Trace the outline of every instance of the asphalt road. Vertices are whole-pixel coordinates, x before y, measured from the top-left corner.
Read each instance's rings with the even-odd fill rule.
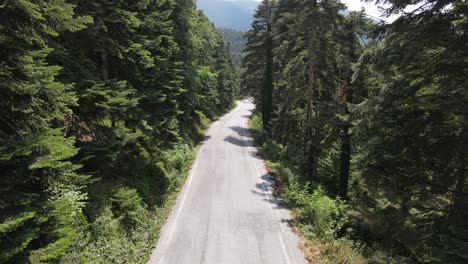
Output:
[[[291,264],[306,263],[304,255],[299,248],[300,240],[292,231],[288,225],[289,211],[283,207],[278,199],[272,196],[272,182],[264,167],[264,162],[258,156],[247,127],[247,122],[254,104],[244,101],[238,103],[237,107],[219,120],[213,123],[209,130],[188,178],[167,222],[163,228],[157,246],[152,255],[149,263],[168,264],[185,264],[208,263],[216,264],[279,263]]]

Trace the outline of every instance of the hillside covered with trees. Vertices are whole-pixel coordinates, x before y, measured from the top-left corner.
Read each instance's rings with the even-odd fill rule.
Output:
[[[249,29],[252,21],[253,14],[258,4],[258,0],[196,0],[197,8],[204,11],[204,13],[209,19],[217,27],[227,28],[231,28],[236,30],[245,31]]]
[[[365,0],[386,5],[385,15],[400,15],[392,24],[382,24],[360,12],[346,12],[346,7],[337,0],[263,0],[257,9],[251,29],[244,36],[240,31],[215,28],[193,0],[7,0],[0,3],[0,263],[146,263],[192,163],[198,143],[205,139],[204,133],[211,122],[230,110],[239,94],[254,98],[257,110],[250,120],[251,131],[270,172],[275,175],[276,192],[293,211],[294,221],[284,221],[295,227],[305,240],[304,250],[310,263],[468,263],[468,108],[467,78],[468,50],[468,2],[459,0]],[[245,148],[237,154],[253,158],[247,131],[229,127],[235,138],[217,142]],[[274,232],[271,224],[254,222],[251,227]],[[242,9],[244,16],[231,17],[236,21],[250,21],[250,11]],[[230,216],[229,205],[212,203],[226,215]],[[222,1],[229,16],[232,2]],[[269,200],[263,187],[262,201]],[[258,3],[246,0],[250,8]],[[233,203],[240,199],[232,194]],[[223,220],[228,231],[229,221]]]
[[[193,157],[193,148],[203,137],[203,131],[210,121],[230,109],[237,91],[237,77],[228,48],[217,31],[191,0],[100,1],[82,0],[12,0],[1,2],[0,11],[0,263],[146,263],[158,237],[158,233]]]
[[[245,32],[229,28],[217,28],[218,31],[221,35],[226,43],[229,44],[232,53],[233,59],[234,64],[240,66],[243,58],[244,57],[244,53],[245,45],[246,41],[244,37]]]
[[[241,89],[255,98],[258,115],[253,117],[251,125],[262,153],[270,161],[268,165],[280,184],[278,191],[295,213],[296,225],[309,242],[307,254],[312,263],[468,263],[468,162],[467,61],[468,5],[466,1],[424,0],[368,1],[388,4],[385,15],[401,14],[392,24],[377,24],[360,12],[353,12],[344,17],[344,5],[335,0],[280,0],[276,1],[264,0],[256,12],[252,28],[248,33]]]

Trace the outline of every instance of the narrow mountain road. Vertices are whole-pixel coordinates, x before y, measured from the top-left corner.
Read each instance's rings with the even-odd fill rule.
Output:
[[[272,182],[265,169],[263,161],[258,156],[247,127],[248,119],[254,106],[246,101],[239,102],[236,108],[219,120],[213,123],[199,152],[188,179],[168,220],[163,229],[156,248],[151,257],[149,263],[168,264],[183,264],[210,263],[214,264],[281,263],[289,264],[306,263],[304,255],[299,248],[300,241],[288,225],[289,211],[281,205],[279,200],[272,196]]]

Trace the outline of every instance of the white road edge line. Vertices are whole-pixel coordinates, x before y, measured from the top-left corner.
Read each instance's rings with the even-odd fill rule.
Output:
[[[166,241],[166,248],[167,248],[172,238],[177,222],[179,216],[181,212],[184,205],[187,194],[189,191],[191,184],[193,178],[197,167],[199,162],[199,155],[205,147],[204,143],[200,148],[197,153],[196,159],[194,164],[189,175],[188,183],[183,194],[181,202],[177,212],[174,218],[173,224],[172,224],[169,235]],[[287,264],[291,264],[290,259],[286,249],[286,246],[284,242],[283,233],[282,235],[283,229],[279,223],[280,229],[278,235],[282,248],[283,253],[286,259]],[[258,169],[253,159],[250,155],[249,161],[254,164],[254,168],[257,174],[257,178],[261,177],[261,174]],[[161,254],[161,258],[155,262],[160,264],[164,263],[165,248]],[[262,180],[261,183],[265,194],[267,194],[268,190],[264,182]],[[272,215],[276,218],[272,207],[270,203],[268,203],[272,213]],[[245,128],[243,125],[243,137],[246,138]],[[251,143],[249,146],[255,148]],[[247,118],[246,125],[247,125],[248,120]]]
[[[200,155],[204,148],[205,148],[206,142],[203,142],[200,148],[197,152],[195,161],[190,171],[190,172],[186,186],[184,185],[182,192],[181,190],[182,199],[179,206],[176,214],[174,218],[173,223],[170,230],[168,238],[167,238],[165,246],[161,253],[161,258],[158,260],[156,260],[156,263],[163,264],[164,262],[164,258],[166,249],[169,247],[170,242],[171,242],[174,231],[177,224],[177,221],[180,214],[184,205],[186,197],[189,192],[192,180],[198,166],[199,160]],[[207,135],[211,129],[213,124],[211,124],[209,129],[205,135]],[[151,261],[151,257],[148,263],[148,264],[152,264]],[[177,206],[177,201],[176,204]]]
[[[286,259],[286,263],[289,264],[291,263],[289,256],[287,252],[285,243],[284,242],[283,234],[283,229],[280,223],[278,223],[280,229],[278,232],[279,239],[282,247],[283,253]],[[259,178],[262,176],[260,172],[259,171],[254,159],[251,155],[249,155],[249,159],[252,164],[253,162],[254,168],[257,174],[257,178]],[[268,189],[264,182],[265,181],[261,181],[262,186],[264,190],[264,194],[268,195]],[[268,204],[274,218],[274,220],[276,220],[276,216],[274,213],[273,208],[269,202]],[[248,138],[246,136],[245,130],[246,130],[244,126],[242,126],[244,138]],[[251,147],[255,149],[255,146],[253,146],[253,143],[248,143],[249,147]],[[245,125],[246,126],[248,126],[248,118]]]
[[[203,144],[198,151],[196,155],[197,155],[194,163],[190,173],[188,177],[188,182],[185,188],[185,191],[182,192],[182,199],[179,206],[169,233],[169,235],[166,241],[166,246],[161,253],[161,258],[155,263],[160,263],[160,264],[164,263],[164,257],[166,249],[169,245],[172,239],[173,234],[176,226],[177,226],[177,221],[180,214],[184,205],[187,195],[189,192],[191,184],[199,162],[199,157],[201,153],[205,146],[205,142]]]

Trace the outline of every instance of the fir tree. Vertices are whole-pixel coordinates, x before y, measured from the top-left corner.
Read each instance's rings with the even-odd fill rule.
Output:
[[[242,79],[242,88],[244,92],[252,96],[255,100],[257,104],[257,108],[262,109],[263,126],[269,131],[271,118],[273,113],[273,53],[272,55],[273,43],[272,34],[273,2],[269,0],[264,0],[258,7],[254,16],[254,20],[252,23],[252,29],[246,33],[246,37],[247,41],[245,50],[246,54],[243,61],[244,73]]]
[[[0,261],[23,262],[29,255],[29,261],[36,263],[56,260],[66,253],[73,244],[85,235],[86,221],[82,213],[86,196],[80,189],[86,185],[86,177],[75,172],[80,167],[69,160],[79,151],[74,145],[74,138],[66,136],[65,128],[68,118],[72,113],[71,108],[77,105],[77,98],[72,89],[72,85],[59,82],[56,78],[62,67],[48,63],[47,59],[52,50],[51,45],[52,40],[64,31],[74,32],[84,28],[93,20],[87,16],[75,16],[73,11],[75,6],[65,1],[9,1],[3,4],[0,12],[2,38],[0,39],[1,61],[0,146],[0,166],[2,170],[0,200],[1,223],[0,234],[1,244]]]
[[[399,230],[387,230],[395,233],[396,240],[405,246],[415,258],[422,262],[433,261],[456,263],[462,263],[467,259],[460,250],[460,245],[466,242],[462,234],[466,234],[466,202],[466,158],[462,151],[466,146],[466,116],[463,109],[466,101],[466,75],[463,70],[466,66],[466,24],[462,21],[466,13],[466,5],[458,1],[421,1],[413,12],[403,13],[398,20],[382,29],[383,45],[367,55],[371,55],[368,78],[374,80],[370,89],[373,93],[357,111],[362,119],[360,128],[364,134],[361,142],[363,151],[360,158],[364,178],[371,197],[377,201],[376,207],[390,215],[384,219]],[[401,12],[411,3],[407,1],[395,1],[387,10],[388,14]],[[383,197],[390,205],[380,204]]]

